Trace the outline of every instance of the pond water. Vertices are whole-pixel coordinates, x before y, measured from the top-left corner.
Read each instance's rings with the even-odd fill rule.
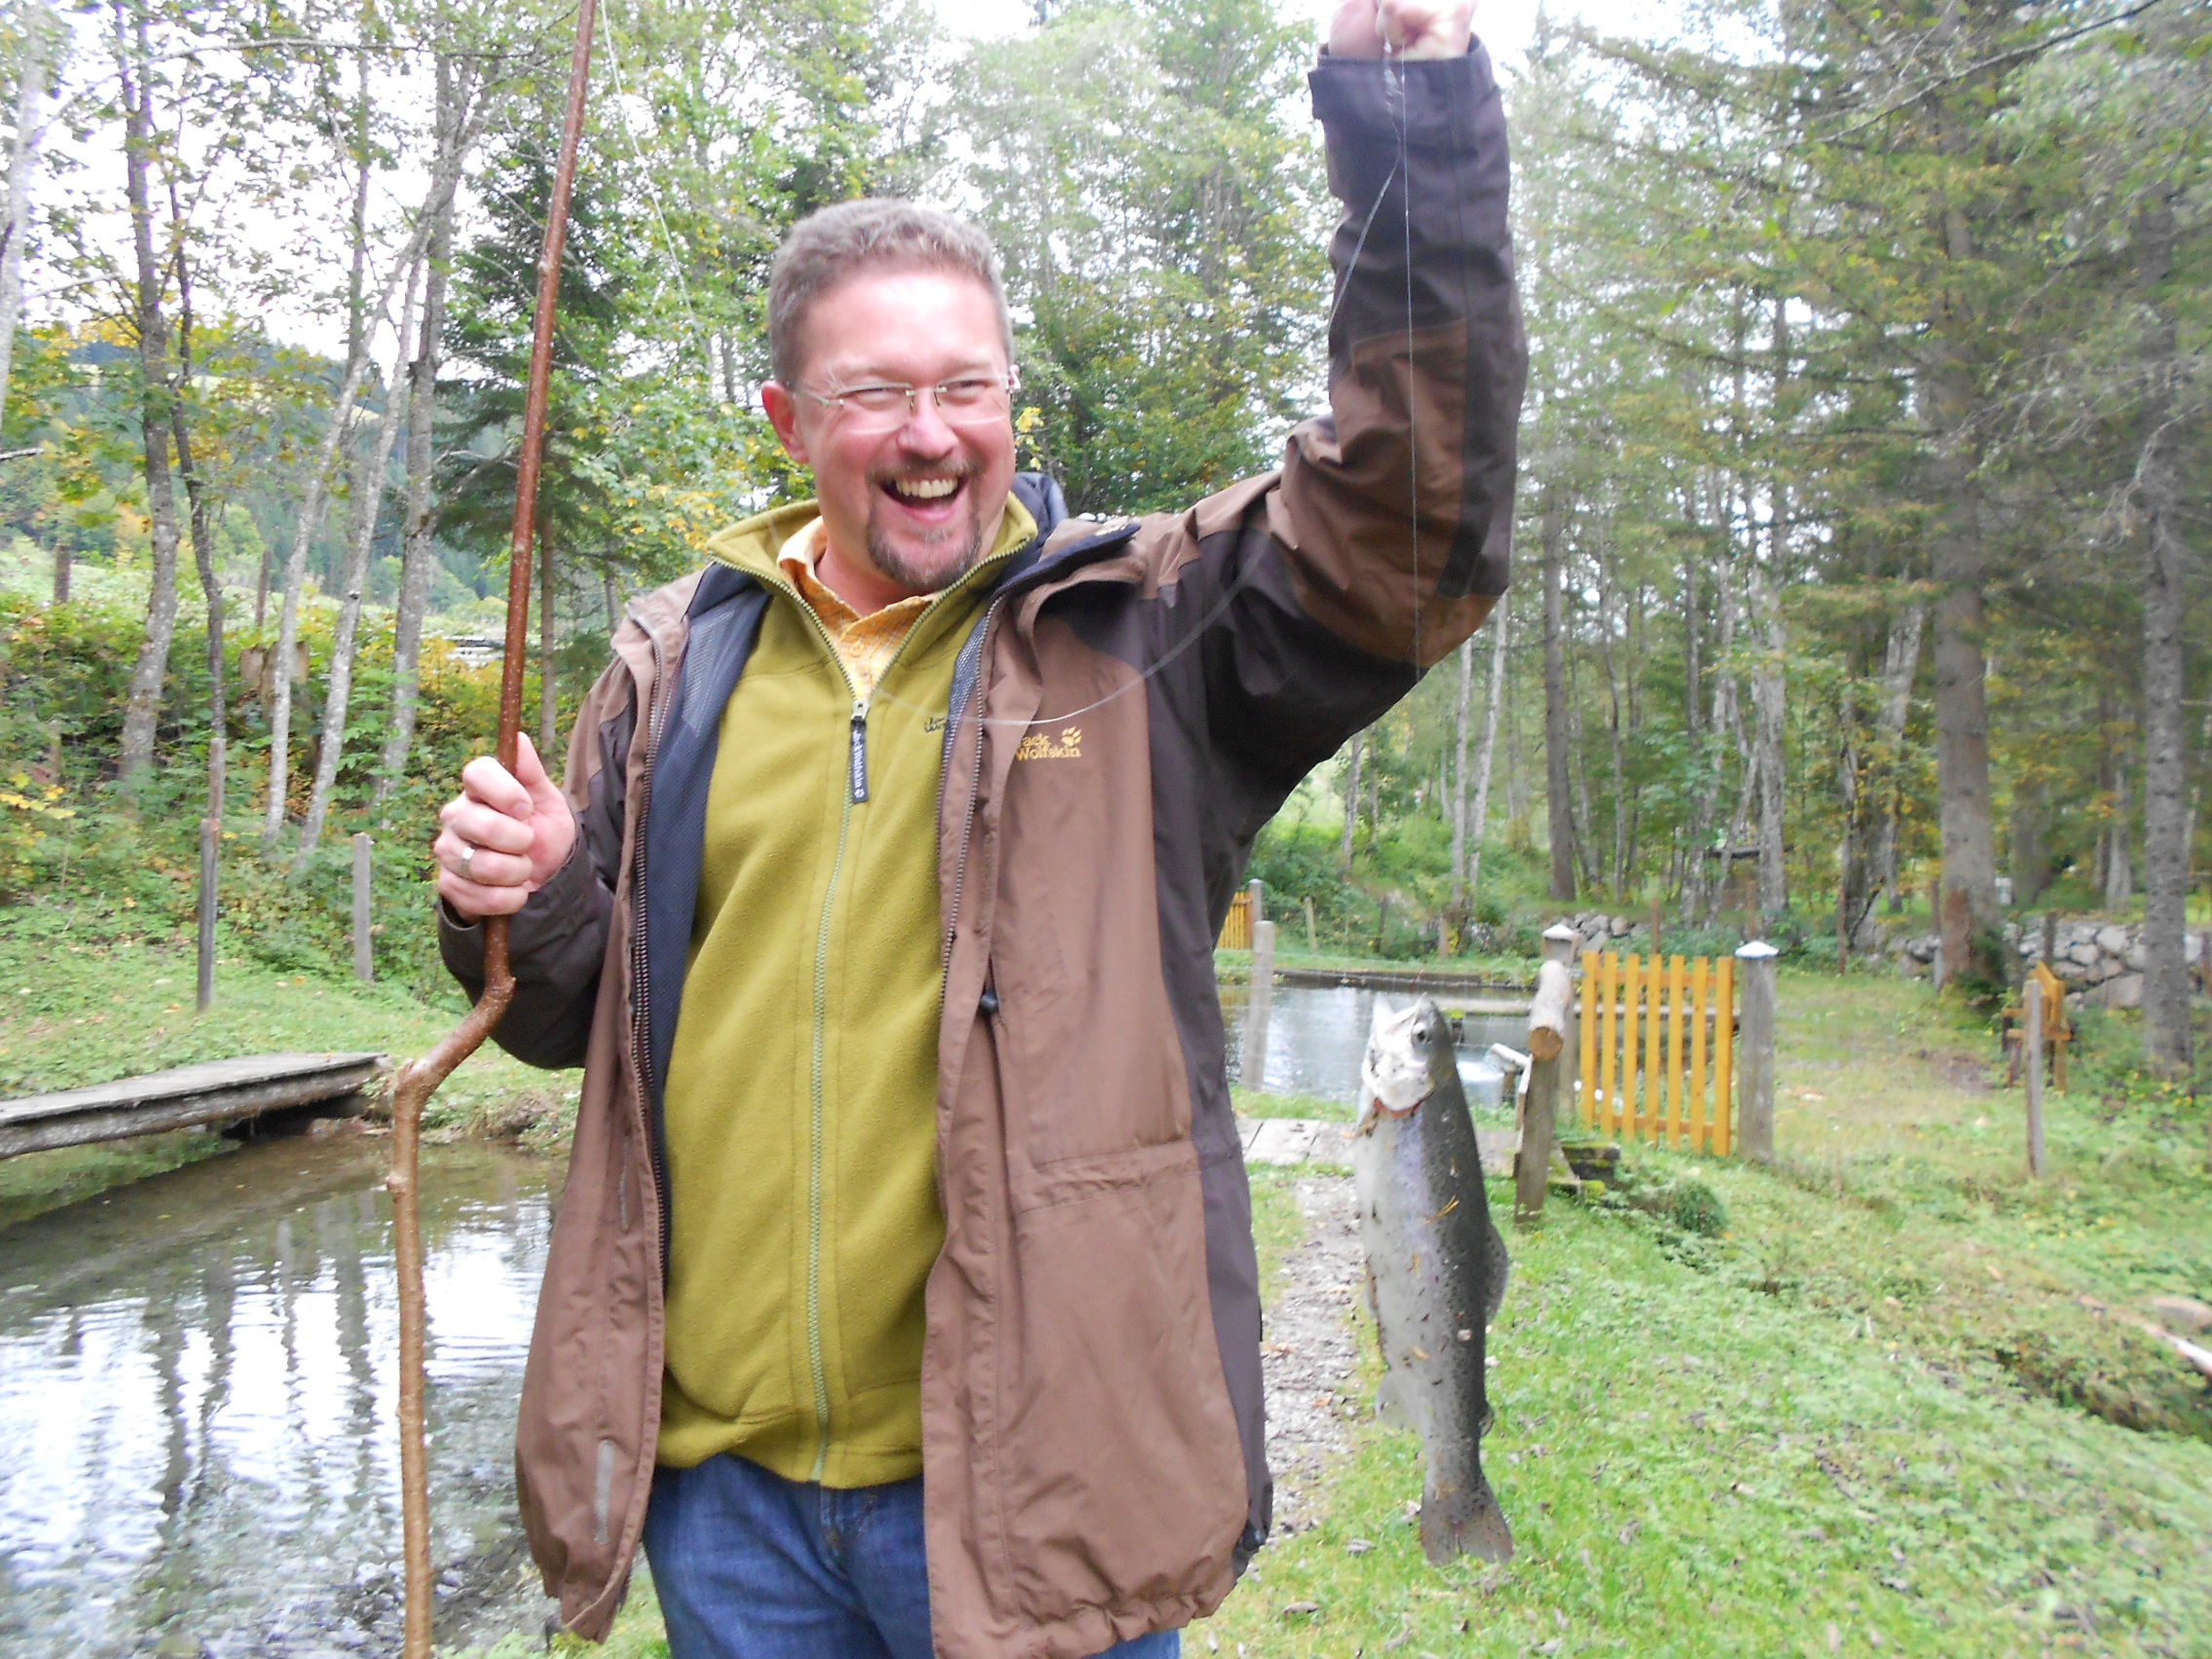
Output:
[[[1277,986],[1272,991],[1265,1086],[1267,1092],[1313,1096],[1350,1107],[1355,1104],[1362,1060],[1379,996],[1394,1009],[1406,1007],[1414,994],[1347,986]],[[1524,1050],[1528,1039],[1525,1015],[1468,1015],[1463,1022],[1459,1047],[1460,1072],[1471,1105],[1479,1114],[1500,1108],[1501,1071],[1488,1053],[1493,1042]],[[1247,984],[1224,984],[1219,992],[1228,1033],[1230,1081],[1250,1088],[1241,1071],[1242,1035],[1250,998]]]
[[[399,1649],[400,1532],[394,1402],[398,1329],[383,1139],[271,1141],[134,1184],[0,1232],[0,1652],[103,1658],[152,1650],[318,1659]],[[515,1403],[550,1220],[550,1165],[485,1147],[425,1148],[424,1174],[435,1560],[441,1565],[439,1647],[538,1628],[545,1609],[522,1546],[511,1477]]]

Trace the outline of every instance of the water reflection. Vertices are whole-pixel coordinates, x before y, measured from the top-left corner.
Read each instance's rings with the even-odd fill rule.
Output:
[[[137,1653],[171,1633],[222,1659],[266,1654],[299,1658],[397,1649],[399,1529],[394,1412],[397,1317],[388,1206],[382,1190],[386,1143],[343,1139],[271,1142],[153,1178],[0,1231],[0,1651],[102,1656]],[[426,1149],[424,1194],[435,1554],[443,1567],[440,1645],[535,1627],[543,1609],[521,1546],[510,1479],[514,1407],[550,1219],[548,1166],[487,1147]]]
[[[1312,1096],[1351,1106],[1357,1092],[1360,1068],[1378,995],[1396,1008],[1405,1006],[1413,994],[1346,986],[1277,986],[1272,991],[1265,1086],[1268,1092]],[[1488,1053],[1491,1044],[1502,1042],[1518,1050],[1527,1047],[1527,1019],[1520,1015],[1468,1015],[1463,1022],[1460,1049],[1460,1074],[1476,1112],[1500,1111],[1501,1073]],[[1234,983],[1218,990],[1228,1030],[1229,1071],[1232,1083],[1241,1084],[1241,1047],[1250,987]]]

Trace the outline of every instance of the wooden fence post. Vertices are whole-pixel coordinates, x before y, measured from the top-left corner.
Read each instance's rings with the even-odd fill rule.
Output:
[[[356,978],[365,984],[374,980],[373,945],[371,932],[373,865],[371,836],[364,832],[352,835],[352,917],[353,962]]]
[[[1563,918],[1541,936],[1544,960],[1558,964],[1567,973],[1570,988],[1567,1004],[1563,1036],[1567,1051],[1576,1052],[1579,1031],[1574,998],[1571,991],[1573,969],[1580,944],[1580,936]],[[1565,1090],[1565,1108],[1571,1118],[1578,1110],[1577,1086],[1579,1079],[1579,1067]],[[1538,982],[1539,990],[1545,980],[1539,966]]]
[[[1247,884],[1250,920],[1255,926],[1266,918],[1264,892],[1264,884],[1260,878],[1251,878]]]
[[[1264,1092],[1272,1009],[1272,982],[1274,964],[1276,928],[1273,922],[1256,921],[1252,927],[1252,957],[1251,976],[1240,1063],[1240,1077],[1243,1088],[1254,1092]]]
[[[200,879],[197,908],[198,960],[197,1006],[202,1012],[210,1007],[214,996],[215,928],[218,910],[218,887],[220,826],[215,817],[204,818],[200,825]]]
[[[1515,1168],[1516,1188],[1515,1218],[1518,1226],[1530,1227],[1539,1220],[1546,1193],[1554,1143],[1559,1083],[1572,1010],[1572,980],[1566,964],[1550,957],[1540,965],[1529,1023],[1530,1075]]]
[[[1310,896],[1307,896],[1303,903],[1309,955],[1318,955],[1314,905]]]
[[[1737,1068],[1741,1086],[1737,1143],[1744,1158],[1771,1163],[1774,1156],[1775,1071],[1777,998],[1777,949],[1762,940],[1751,940],[1734,953],[1741,964],[1742,1018]]]
[[[2040,1180],[2046,1171],[2043,1103],[2045,1056],[2045,997],[2042,977],[2030,974],[2024,987],[2027,1143],[2028,1165],[2031,1176]]]

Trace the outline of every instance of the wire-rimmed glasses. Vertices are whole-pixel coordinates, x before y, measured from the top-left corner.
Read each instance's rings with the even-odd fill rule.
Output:
[[[798,393],[837,413],[849,430],[862,433],[895,431],[916,417],[922,395],[928,394],[940,420],[952,426],[983,425],[1008,418],[1013,392],[1019,387],[1018,369],[1010,368],[1004,375],[965,375],[929,386],[889,383],[868,384],[821,392],[801,387]]]

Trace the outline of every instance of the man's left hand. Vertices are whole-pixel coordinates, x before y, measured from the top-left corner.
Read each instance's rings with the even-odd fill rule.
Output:
[[[1409,59],[1446,58],[1463,55],[1470,48],[1475,0],[1342,0],[1331,22],[1327,49],[1334,56],[1374,58],[1387,56]]]

